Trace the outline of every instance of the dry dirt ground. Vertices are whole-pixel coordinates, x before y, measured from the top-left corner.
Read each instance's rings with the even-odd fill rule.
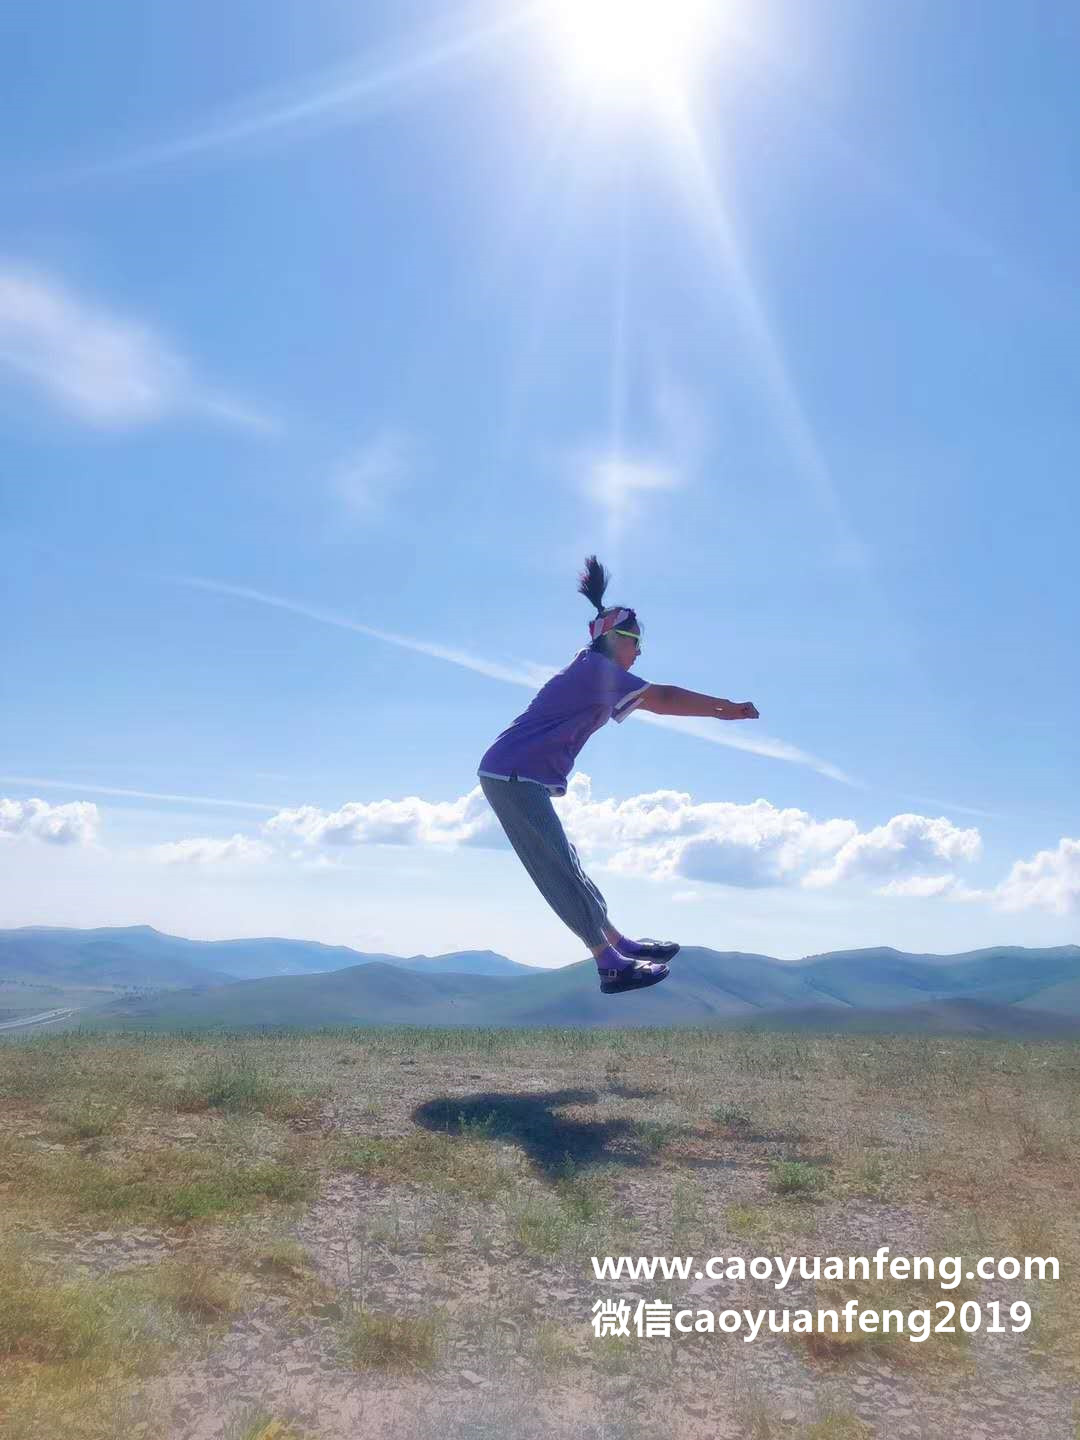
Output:
[[[28,1380],[49,1366],[24,1335],[0,1344],[0,1434],[162,1437],[177,1440],[328,1440],[391,1434],[409,1440],[523,1440],[550,1435],[625,1440],[661,1432],[682,1440],[953,1440],[1079,1440],[1080,1360],[1076,1338],[1078,1047],[902,1038],[630,1034],[557,1034],[365,1032],[221,1039],[58,1037],[0,1048],[0,1229],[40,1288],[156,1272],[182,1261],[229,1290],[227,1308],[188,1306],[183,1323],[155,1322],[172,1345],[167,1363],[77,1387],[69,1419],[60,1401],[44,1403]],[[614,1281],[594,1278],[591,1255],[870,1256],[883,1244],[897,1256],[1057,1255],[1060,1281],[982,1280],[956,1298],[1029,1302],[1035,1317],[1027,1332],[813,1346],[793,1335],[596,1339],[590,1320],[598,1299],[666,1300],[698,1310],[810,1308],[836,1300],[824,1284],[795,1280],[783,1292],[760,1280]],[[304,1201],[254,1202],[242,1213],[178,1219],[113,1216],[50,1167],[84,1162],[115,1169],[133,1157],[178,1154],[286,1160],[312,1181]],[[73,1139],[60,1120],[88,1101],[122,1104],[113,1130]],[[271,1088],[198,1101],[198,1077],[239,1066]],[[938,1291],[888,1301],[911,1309],[949,1296]]]

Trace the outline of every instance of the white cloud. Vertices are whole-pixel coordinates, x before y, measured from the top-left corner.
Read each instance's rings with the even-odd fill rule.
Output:
[[[410,477],[416,464],[415,446],[402,436],[387,433],[378,436],[352,454],[335,469],[331,477],[331,487],[350,513],[366,518],[377,515],[385,509],[389,500],[400,491]]]
[[[262,829],[269,838],[284,842],[300,841],[307,846],[354,846],[367,844],[452,846],[457,845],[485,845],[498,848],[505,844],[505,837],[479,785],[474,790],[452,802],[429,802],[413,795],[402,799],[347,803],[335,811],[325,811],[311,805],[284,810],[266,822]]]
[[[838,819],[819,822],[798,809],[778,809],[763,798],[744,805],[728,802],[695,802],[687,792],[661,790],[621,800],[593,801],[589,777],[578,771],[572,779],[566,796],[559,803],[567,827],[583,850],[590,853],[611,852],[606,868],[623,873],[687,879],[748,887],[793,883],[808,866],[834,854],[858,831],[854,821]]]
[[[1009,875],[992,891],[995,908],[1012,912],[1033,908],[1042,908],[1058,915],[1067,915],[1080,912],[1080,840],[1062,836],[1056,849],[1038,851],[1032,860],[1014,862]]]
[[[22,801],[0,797],[0,840],[24,836],[55,845],[91,845],[96,843],[100,816],[95,803],[82,801],[53,806],[37,797]]]
[[[875,894],[886,896],[925,898],[942,896],[955,889],[958,883],[957,876],[950,874],[933,876],[914,876],[903,879],[895,879],[874,890]]]
[[[249,429],[272,430],[275,422],[231,397],[208,390],[192,375],[189,365],[148,326],[79,299],[55,279],[0,261],[0,368],[33,385],[71,416],[96,427],[121,429],[156,423],[180,412],[194,412]]]
[[[148,852],[151,858],[165,864],[200,865],[213,866],[258,864],[271,858],[274,853],[272,846],[237,833],[227,839],[195,838],[149,847]]]
[[[830,864],[813,871],[804,878],[807,887],[830,886],[842,880],[904,874],[922,865],[932,865],[938,862],[974,861],[981,853],[981,837],[977,828],[960,829],[943,817],[931,818],[915,814],[902,814],[867,832],[855,834],[837,851]]]
[[[746,889],[773,887],[821,889],[852,881],[885,880],[873,893],[897,897],[992,901],[1007,909],[1045,903],[1065,914],[1080,892],[1080,842],[1064,840],[1056,853],[1042,852],[1034,862],[1016,864],[1008,882],[993,891],[971,890],[954,874],[932,869],[941,862],[971,862],[982,852],[979,832],[956,828],[947,819],[905,814],[863,833],[852,818],[816,818],[794,807],[780,809],[761,797],[753,802],[695,801],[687,791],[659,790],[619,799],[594,799],[590,777],[579,770],[572,777],[566,794],[553,802],[566,831],[588,864],[616,873],[672,882],[679,902],[702,898],[692,882]],[[237,832],[228,838],[192,837],[150,847],[144,853],[159,863],[199,866],[254,865],[276,858],[313,871],[340,865],[348,849],[370,845],[453,849],[459,847],[508,848],[509,842],[478,784],[451,801],[427,801],[418,796],[349,802],[332,811],[312,805],[278,809],[254,836]],[[0,836],[27,833],[55,843],[92,842],[97,830],[97,806],[86,801],[51,807],[45,801],[0,801]]]
[[[704,414],[691,392],[665,372],[651,385],[650,400],[658,440],[652,445],[625,444],[617,422],[606,442],[583,447],[570,457],[570,468],[584,496],[605,514],[608,548],[616,545],[628,525],[642,521],[646,511],[645,498],[658,492],[671,492],[682,488],[701,461],[708,436]]]
[[[974,859],[980,848],[979,832],[955,830],[946,819],[903,815],[863,835],[854,820],[838,817],[818,819],[796,808],[779,809],[762,798],[746,804],[721,801],[695,802],[689,793],[665,789],[622,799],[593,799],[590,777],[579,770],[555,805],[567,832],[584,857],[612,872],[672,881],[693,881],[747,888],[798,886],[820,888],[853,879],[874,878],[884,870],[900,879],[917,874],[929,858]],[[503,848],[508,843],[479,786],[452,802],[429,802],[417,796],[345,804],[333,812],[309,805],[280,811],[262,826],[263,837],[294,855],[368,844],[441,847],[472,846]],[[946,887],[922,876],[923,894],[939,894]],[[686,899],[700,894],[683,886],[678,893]],[[920,893],[914,888],[889,893]]]
[[[586,495],[595,503],[605,509],[611,518],[632,519],[640,512],[636,501],[640,495],[653,491],[672,490],[679,487],[680,479],[674,468],[657,460],[616,455],[593,454],[580,457],[580,474]]]

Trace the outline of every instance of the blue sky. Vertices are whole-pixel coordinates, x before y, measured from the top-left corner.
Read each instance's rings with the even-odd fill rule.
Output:
[[[0,515],[4,615],[0,924],[145,924],[198,938],[280,933],[405,953],[485,946],[538,965],[575,961],[583,949],[538,896],[475,792],[478,757],[539,684],[587,642],[588,605],[574,590],[583,556],[595,550],[614,575],[608,598],[637,607],[645,628],[639,675],[758,705],[760,721],[610,724],[591,739],[561,813],[624,930],[787,957],[873,943],[929,951],[1074,942],[1080,901],[1075,564],[1079,446],[1076,268],[1077,15],[1064,6],[886,7],[856,2],[720,6],[665,79],[612,68],[626,33],[568,30],[557,5],[284,3],[76,8],[43,0],[0,19]]]

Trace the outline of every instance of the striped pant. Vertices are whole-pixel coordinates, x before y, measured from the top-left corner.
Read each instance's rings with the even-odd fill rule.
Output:
[[[498,779],[481,775],[480,784],[511,844],[542,895],[563,922],[591,949],[607,943],[602,927],[607,923],[607,904],[598,889],[583,871],[575,847],[569,842],[546,787],[531,781]]]

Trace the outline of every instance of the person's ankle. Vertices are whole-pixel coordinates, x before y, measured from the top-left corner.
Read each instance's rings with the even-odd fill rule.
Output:
[[[620,936],[618,940],[613,942],[618,952],[624,956],[632,958],[639,958],[648,953],[648,947],[643,947],[634,940]]]
[[[615,969],[624,969],[630,962],[609,942],[599,954],[594,956],[598,970]]]

